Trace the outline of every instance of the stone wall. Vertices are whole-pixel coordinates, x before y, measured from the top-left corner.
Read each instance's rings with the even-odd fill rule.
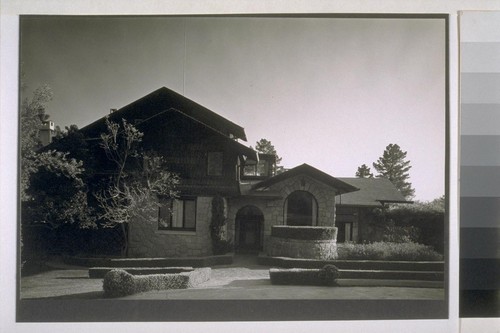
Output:
[[[318,206],[318,217],[317,226],[335,226],[335,196],[336,194],[335,189],[318,182],[312,178],[305,175],[298,175],[273,185],[269,188],[274,191],[278,191],[282,196],[281,204],[276,206],[275,214],[280,216],[280,218],[276,224],[285,224],[283,210],[286,198],[292,193],[296,191],[305,191],[311,193],[316,199]]]
[[[281,198],[274,199],[253,197],[245,197],[233,198],[228,201],[229,208],[227,229],[228,235],[228,239],[234,242],[235,232],[235,220],[237,212],[242,208],[248,205],[252,205],[260,209],[264,216],[264,251],[267,251],[267,247],[271,236],[271,227],[274,225],[284,225],[284,206],[286,198],[294,191],[309,191],[315,198],[318,205],[318,226],[335,226],[335,197],[336,193],[334,189],[319,182],[305,175],[299,175],[288,179],[271,186],[271,190],[280,194]]]
[[[129,255],[132,257],[191,257],[212,255],[212,245],[209,228],[211,217],[211,205],[212,197],[197,197],[196,227],[196,231],[180,231],[158,230],[158,222],[156,219],[151,221],[134,221],[130,224],[129,243]]]
[[[303,240],[291,239],[275,237],[271,237],[268,244],[266,252],[268,256],[275,257],[303,258],[305,259],[332,260],[337,258],[337,247],[336,240]]]
[[[276,226],[272,228],[272,233],[267,248],[266,252],[268,256],[277,257],[302,258],[306,259],[327,260],[332,260],[337,258],[337,227],[312,227],[282,226]]]

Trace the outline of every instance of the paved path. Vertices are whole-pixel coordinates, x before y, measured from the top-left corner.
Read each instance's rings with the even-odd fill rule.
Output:
[[[124,299],[428,299],[435,300],[444,299],[444,289],[440,288],[385,287],[363,286],[351,286],[347,280],[340,281],[341,287],[301,286],[283,286],[271,285],[269,278],[269,267],[257,265],[255,257],[247,256],[236,256],[233,265],[217,266],[212,269],[212,276],[210,280],[193,289],[156,291],[152,291],[124,297]],[[102,279],[88,279],[88,269],[80,267],[59,266],[62,268],[21,279],[21,298],[45,298],[49,297],[81,299],[91,299],[102,298]]]

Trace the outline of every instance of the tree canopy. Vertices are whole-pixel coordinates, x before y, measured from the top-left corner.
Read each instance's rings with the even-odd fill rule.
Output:
[[[355,175],[356,177],[361,178],[373,178],[373,173],[371,173],[370,166],[369,168],[366,164],[362,164],[358,169]]]
[[[396,144],[389,144],[385,149],[382,156],[377,161],[373,163],[373,166],[378,173],[377,177],[382,177],[390,180],[403,195],[405,198],[410,199],[414,197],[415,191],[412,187],[412,184],[408,181],[410,177],[409,172],[411,168],[410,161],[406,160],[407,152],[401,150],[400,146]]]
[[[21,104],[20,115],[20,156],[21,160],[20,179],[20,195],[21,201],[28,201],[29,197],[26,191],[29,186],[30,175],[36,170],[35,161],[38,149],[42,147],[39,137],[40,126],[50,117],[46,113],[47,104],[52,100],[53,96],[52,89],[47,85],[43,85],[33,91],[31,98],[24,97]]]
[[[102,133],[100,145],[104,151],[108,160],[114,165],[114,170],[104,189],[94,194],[99,206],[99,218],[104,221],[103,226],[112,228],[119,225],[122,231],[123,243],[122,254],[126,255],[128,248],[128,230],[125,226],[132,221],[151,222],[156,217],[159,198],[175,198],[177,194],[175,188],[179,181],[178,175],[168,171],[162,157],[150,152],[143,152],[140,146],[143,135],[135,126],[122,119],[122,123],[116,123],[106,118],[107,131]],[[132,168],[130,164],[134,162],[138,162]]]
[[[282,159],[278,154],[274,146],[270,141],[264,138],[263,138],[256,142],[255,150],[260,153],[274,155],[276,159],[276,168],[275,173],[278,174],[284,172],[284,167],[280,165]]]

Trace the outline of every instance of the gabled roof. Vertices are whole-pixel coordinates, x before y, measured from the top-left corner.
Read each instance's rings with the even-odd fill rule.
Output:
[[[141,130],[151,122],[156,122],[165,123],[168,121],[171,114],[175,114],[180,115],[187,118],[214,133],[214,135],[219,136],[226,140],[226,143],[242,154],[249,158],[258,159],[259,154],[253,149],[244,145],[237,141],[229,138],[220,132],[211,127],[206,126],[206,125],[199,121],[174,108],[169,109],[161,112],[149,118],[137,123],[136,127]]]
[[[337,196],[336,203],[340,205],[362,206],[371,207],[379,207],[386,203],[411,203],[411,201],[407,201],[404,197],[388,179],[382,178],[343,178],[338,178],[346,183],[347,183],[360,189],[359,191],[344,194]]]
[[[301,165],[286,171],[273,177],[258,183],[253,186],[254,191],[256,189],[267,187],[295,176],[300,175],[306,175],[320,182],[335,188],[337,189],[339,193],[346,193],[356,191],[359,189],[352,185],[334,177],[330,175],[307,164],[303,164]]]
[[[163,87],[117,110],[109,115],[110,119],[114,121],[119,121],[123,118],[132,123],[138,119],[144,120],[150,118],[163,111],[173,108],[184,114],[230,138],[237,138],[246,141],[247,139],[244,129],[240,126],[187,98],[165,87]],[[82,128],[81,131],[89,135],[95,134],[96,136],[105,130],[105,117],[103,117]]]

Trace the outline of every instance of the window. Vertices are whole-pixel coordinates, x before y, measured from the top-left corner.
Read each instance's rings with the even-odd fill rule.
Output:
[[[160,205],[158,215],[158,230],[179,230],[194,231],[196,228],[196,199],[192,198],[185,198],[180,200],[166,200]]]
[[[269,165],[268,161],[264,160],[260,160],[259,162],[251,161],[247,161],[247,162],[244,167],[243,172],[243,176],[245,176],[264,177],[269,175]]]
[[[207,174],[210,176],[222,176],[223,172],[223,153],[221,152],[210,152],[208,153],[207,164],[208,162]]]
[[[316,200],[313,195],[308,192],[304,191],[295,191],[288,196],[285,202],[284,213],[285,211],[285,220],[287,225],[298,226],[313,226],[317,225],[317,204]]]

